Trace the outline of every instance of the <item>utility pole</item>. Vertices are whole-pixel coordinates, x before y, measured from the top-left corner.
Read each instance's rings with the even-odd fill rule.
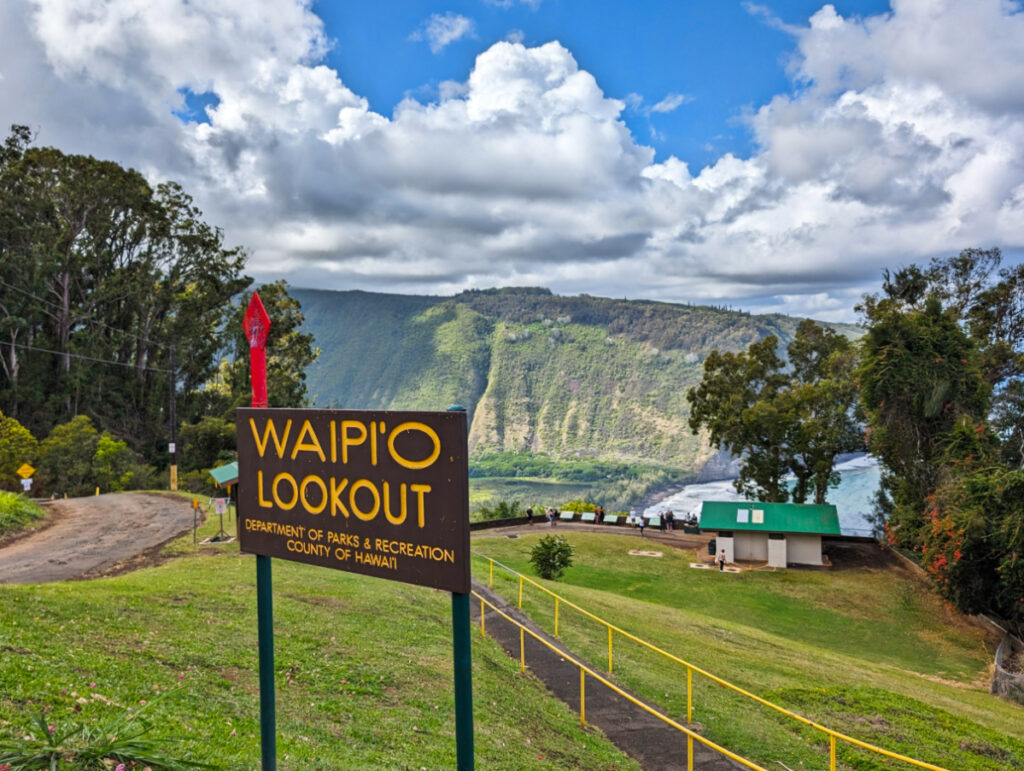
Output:
[[[170,457],[170,491],[177,491],[176,437],[176,370],[175,347],[172,343],[169,352],[170,376],[170,402],[169,406],[170,426],[170,439],[168,448]]]

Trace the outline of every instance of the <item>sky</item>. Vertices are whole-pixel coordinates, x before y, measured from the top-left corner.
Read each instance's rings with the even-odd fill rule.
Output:
[[[230,245],[246,247],[249,273],[260,282],[285,278],[295,287],[449,295],[472,287],[545,286],[560,294],[654,299],[850,321],[863,293],[877,291],[883,270],[976,248],[1000,247],[1009,265],[1024,260],[1024,10],[1016,0],[851,0],[825,4],[808,0],[682,0],[623,3],[616,0],[375,0],[3,0],[0,4],[0,125],[29,124],[39,144],[117,161],[156,181],[179,181]]]

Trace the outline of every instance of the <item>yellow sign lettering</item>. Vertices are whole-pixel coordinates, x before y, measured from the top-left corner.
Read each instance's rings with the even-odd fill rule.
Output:
[[[301,484],[300,491],[300,495],[305,509],[311,514],[315,515],[319,514],[326,508],[328,500],[327,488],[324,482],[320,477],[313,475],[309,475],[304,478]],[[307,489],[311,483],[320,488],[320,501],[319,505],[315,505],[310,502],[307,495]]]
[[[335,477],[330,477],[330,484],[331,516],[336,516],[339,510],[345,518],[349,518],[349,513],[342,500],[341,495],[348,483],[348,479],[341,479],[339,484]]]
[[[370,521],[374,519],[379,511],[380,507],[380,496],[375,486],[368,480],[362,479],[354,482],[350,488],[349,499],[350,506],[354,514],[360,519],[364,521]],[[356,501],[356,493],[363,488],[370,490],[374,501],[373,508],[367,512],[360,510]]]
[[[289,473],[285,472],[281,472],[274,477],[271,488],[272,496],[276,505],[283,510],[289,510],[293,508],[297,502],[299,493],[298,486],[294,477]],[[287,502],[281,499],[278,489],[282,481],[287,481],[291,486],[291,498]]]
[[[402,423],[392,430],[388,438],[388,449],[394,461],[406,468],[413,469],[421,469],[426,468],[433,464],[440,455],[441,443],[437,434],[431,427],[419,422],[414,421]],[[420,431],[428,436],[434,444],[432,453],[425,459],[420,461],[412,461],[401,456],[394,447],[396,437],[403,432],[413,430]]]
[[[318,438],[309,420],[305,420],[300,431],[297,439],[290,456],[292,460],[296,459],[297,455],[300,451],[312,452],[316,452],[322,462],[326,462],[326,458]],[[312,442],[305,442],[304,440],[307,435],[312,438]]]
[[[390,486],[389,482],[383,481],[383,492],[385,512],[385,516],[388,522],[395,525],[401,525],[405,521],[407,514],[407,486],[404,482],[400,486],[400,515],[394,516],[391,511],[391,505]]]
[[[361,421],[353,420],[342,420],[340,429],[341,437],[342,463],[348,464],[348,450],[349,446],[357,446],[365,442],[367,435],[367,431],[366,427]],[[350,428],[357,429],[358,440],[350,437],[348,432]]]
[[[431,492],[431,486],[422,484],[411,484],[411,489],[417,496],[417,503],[418,525],[422,529],[425,525],[425,516],[424,495]]]
[[[272,508],[272,503],[264,497],[263,478],[263,470],[257,470],[257,491],[258,505],[262,508]]]
[[[264,457],[269,438],[273,441],[278,458],[283,458],[286,445],[292,424],[292,419],[287,419],[283,436],[279,440],[276,428],[273,419],[268,419],[265,425],[262,438],[260,437],[256,427],[254,418],[250,418],[249,422],[253,435],[259,457]]]

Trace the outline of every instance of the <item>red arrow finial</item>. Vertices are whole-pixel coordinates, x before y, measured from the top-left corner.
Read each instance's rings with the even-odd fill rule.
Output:
[[[251,378],[252,388],[252,407],[268,407],[266,373],[266,353],[265,348],[271,323],[269,317],[257,292],[253,291],[243,322],[243,328],[250,345]]]

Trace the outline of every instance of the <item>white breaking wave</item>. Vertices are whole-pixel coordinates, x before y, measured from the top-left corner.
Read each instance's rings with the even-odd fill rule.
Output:
[[[880,473],[877,461],[869,455],[861,455],[837,465],[836,470],[842,474],[840,484],[829,491],[826,502],[836,504],[841,532],[848,535],[871,535],[871,525],[865,516],[872,510],[875,493],[878,488]],[[727,501],[744,499],[736,491],[730,479],[711,482],[687,485],[682,490],[667,497],[644,511],[645,518],[655,516],[670,509],[678,519],[691,514],[699,515],[702,502],[706,500]]]

